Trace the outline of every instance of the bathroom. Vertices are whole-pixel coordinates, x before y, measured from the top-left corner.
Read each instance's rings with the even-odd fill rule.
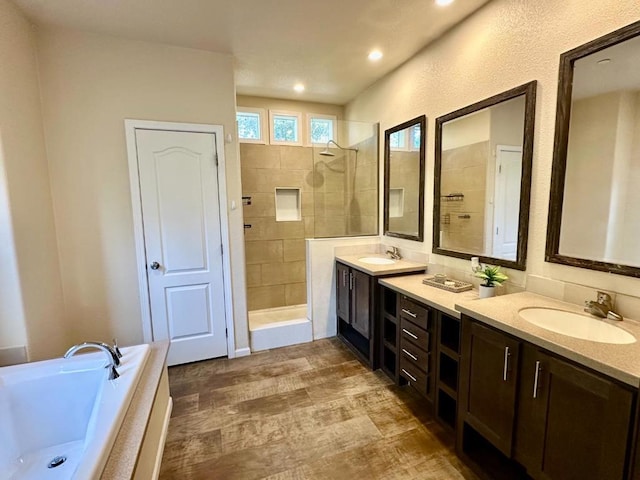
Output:
[[[123,346],[148,342],[142,322],[136,243],[123,120],[127,118],[223,125],[226,132],[235,132],[237,106],[308,112],[293,105],[248,104],[244,100],[265,98],[260,90],[237,96],[233,57],[207,48],[166,45],[135,36],[74,27],[71,20],[54,19],[31,29],[34,2],[1,0],[0,59],[13,67],[0,69],[0,135],[0,285],[0,360],[6,364],[60,357],[70,345],[91,339],[109,340],[115,336]],[[333,102],[307,101],[332,105],[331,109],[309,112],[336,116],[338,120],[379,124],[378,217],[376,234],[369,237],[317,239],[306,245],[306,280],[315,284],[306,308],[313,308],[314,340],[335,336],[335,310],[332,281],[335,253],[383,253],[387,246],[397,246],[405,258],[429,261],[430,273],[441,271],[461,280],[473,281],[469,260],[433,253],[432,229],[434,204],[435,120],[448,113],[530,81],[537,80],[526,270],[503,268],[509,279],[500,293],[533,292],[575,304],[595,299],[597,289],[616,293],[616,305],[625,317],[633,318],[640,309],[640,281],[634,277],[546,261],[547,228],[553,165],[559,55],[640,19],[640,8],[635,1],[559,2],[518,2],[495,0],[485,4],[446,34],[370,85]],[[384,131],[422,114],[427,115],[423,242],[383,235]],[[229,357],[260,357],[251,353],[247,292],[250,270],[246,253],[242,146],[234,138],[224,145],[228,223],[229,289],[230,330]],[[363,62],[357,69],[379,68]],[[286,96],[307,103],[306,96]],[[300,295],[293,304],[304,304]]]

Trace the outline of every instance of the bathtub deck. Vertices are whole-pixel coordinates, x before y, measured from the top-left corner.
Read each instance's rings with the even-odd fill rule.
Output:
[[[233,360],[220,359],[169,368],[171,393],[175,402],[162,464],[161,479],[289,480],[318,479],[334,480],[373,479],[477,479],[454,454],[452,440],[433,419],[421,410],[422,399],[410,389],[396,387],[382,372],[370,372],[335,338],[253,354]]]

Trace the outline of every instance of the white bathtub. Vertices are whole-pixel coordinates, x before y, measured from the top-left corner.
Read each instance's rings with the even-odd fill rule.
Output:
[[[122,348],[123,356],[118,371],[121,377],[111,381],[107,380],[106,359],[103,352],[0,368],[0,479],[56,480],[69,479],[86,480],[99,478],[106,462],[149,353],[149,345]],[[65,456],[67,461],[54,468],[48,468],[49,461],[58,456]]]

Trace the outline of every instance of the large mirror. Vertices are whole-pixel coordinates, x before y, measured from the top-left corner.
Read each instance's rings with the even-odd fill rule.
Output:
[[[476,255],[484,262],[522,270],[526,269],[526,259],[536,88],[534,81],[443,116],[436,120],[436,134],[433,243],[433,253],[468,259]]]
[[[565,53],[561,56],[554,154],[546,254],[546,261],[640,277],[640,163],[640,21],[629,26]]]
[[[422,242],[424,238],[424,194],[425,172],[425,140],[426,118],[424,115],[395,126],[385,131],[384,220],[384,234],[389,236],[408,239]]]

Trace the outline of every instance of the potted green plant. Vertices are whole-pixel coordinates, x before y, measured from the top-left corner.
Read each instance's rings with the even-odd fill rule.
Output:
[[[479,298],[487,298],[495,296],[495,286],[501,286],[503,282],[507,280],[508,276],[502,273],[499,266],[480,265],[475,271],[475,276],[484,280],[484,281],[479,288]]]

